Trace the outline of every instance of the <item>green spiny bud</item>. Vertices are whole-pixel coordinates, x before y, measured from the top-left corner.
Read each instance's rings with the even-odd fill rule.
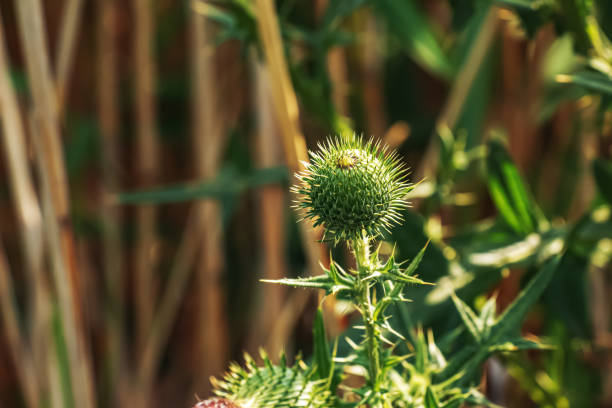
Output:
[[[362,137],[352,136],[331,139],[320,145],[318,152],[310,152],[311,161],[303,172],[298,175],[300,183],[292,189],[300,195],[297,206],[305,210],[305,218],[313,220],[315,226],[323,225],[326,235],[335,241],[359,239],[364,233],[371,237],[378,235],[400,221],[400,210],[406,207],[405,195],[412,188],[406,181],[407,170],[400,162],[395,152],[389,152],[377,142],[369,141],[365,142]]]

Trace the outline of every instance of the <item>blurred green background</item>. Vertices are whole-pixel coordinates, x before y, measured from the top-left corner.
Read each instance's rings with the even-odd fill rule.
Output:
[[[494,294],[501,312],[546,260],[567,248],[555,276],[523,327],[523,334],[538,336],[557,347],[552,350],[513,353],[490,359],[483,368],[481,390],[493,401],[508,407],[612,407],[611,259],[612,253],[612,43],[612,3],[605,0],[216,0],[0,0],[0,156],[0,405],[4,407],[189,407],[210,393],[209,376],[221,374],[229,362],[264,345],[273,356],[283,348],[290,354],[311,352],[311,325],[319,298],[304,291],[268,286],[258,280],[319,273],[318,259],[349,258],[346,249],[316,242],[317,233],[297,221],[288,187],[307,150],[331,135],[352,132],[379,139],[399,151],[416,184],[404,223],[384,240],[396,243],[399,260],[413,257],[428,239],[432,241],[418,274],[437,286],[407,290],[412,301],[397,318],[406,325],[431,328],[437,339],[443,337],[461,321],[450,299],[451,287],[476,311]],[[353,318],[340,301],[324,301],[330,335],[341,335]]]

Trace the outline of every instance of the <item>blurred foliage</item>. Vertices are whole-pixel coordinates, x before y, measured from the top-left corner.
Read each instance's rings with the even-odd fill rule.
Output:
[[[397,149],[415,171],[415,182],[420,169],[435,163],[426,178],[412,193],[414,208],[404,214],[405,222],[385,239],[396,244],[397,259],[414,259],[427,241],[432,241],[419,266],[419,277],[437,284],[430,288],[406,286],[404,295],[414,301],[393,306],[391,321],[408,340],[402,347],[412,354],[408,364],[435,382],[459,367],[466,370],[465,381],[476,386],[481,377],[480,363],[499,350],[504,373],[514,380],[506,382],[506,395],[486,395],[494,402],[506,402],[508,406],[577,407],[605,406],[603,385],[611,374],[605,360],[610,358],[609,346],[599,343],[602,329],[593,320],[593,275],[600,274],[608,282],[612,252],[612,112],[612,2],[604,0],[329,0],[317,15],[311,2],[280,0],[276,4],[293,86],[298,94],[302,122],[310,147],[329,134],[350,130],[371,134],[371,106],[381,103],[386,127],[403,121],[410,125],[410,136]],[[257,257],[254,231],[262,227],[252,215],[257,188],[268,184],[286,186],[289,176],[285,167],[258,168],[251,159],[254,110],[252,106],[239,114],[215,179],[192,181],[188,129],[191,86],[184,39],[187,12],[200,12],[216,24],[216,46],[240,45],[240,64],[248,65],[253,55],[262,59],[254,2],[246,0],[218,0],[174,3],[157,16],[156,57],[160,62],[157,92],[159,129],[163,150],[163,186],[146,190],[134,188],[132,163],[134,128],[129,98],[131,78],[122,77],[120,113],[125,192],[114,198],[119,204],[163,204],[161,238],[165,249],[175,247],[184,203],[209,197],[223,202],[228,293],[231,316],[232,347],[236,357],[244,345],[251,306],[255,301],[253,257]],[[73,217],[80,240],[99,236],[99,213],[89,199],[90,185],[100,159],[100,131],[89,101],[69,108],[65,128],[65,155],[73,202]],[[491,7],[496,7],[498,29],[461,104],[456,124],[438,127],[437,122],[477,41]],[[332,98],[335,87],[327,60],[330,50],[338,47],[345,51],[348,111],[342,114]],[[285,253],[290,275],[301,275],[306,262],[291,209],[278,216],[287,222]],[[383,98],[372,102],[366,88],[364,43],[375,37],[376,81]],[[533,345],[519,335],[537,334],[553,350],[507,353],[505,340],[511,333],[513,349]],[[319,367],[328,367],[325,339],[317,319],[314,356]],[[28,82],[21,69],[13,70],[11,80],[20,94],[28,92]],[[337,353],[341,356],[351,352],[345,339],[358,335],[350,327],[339,340]],[[297,344],[308,342],[308,330],[297,328]],[[426,407],[439,406],[431,392],[426,390]],[[433,372],[423,364],[440,364],[440,356],[452,356]],[[122,234],[131,239],[134,227],[128,220]],[[58,355],[67,353],[58,329]],[[515,296],[529,297],[529,301],[513,303]],[[250,84],[240,93],[253,93]],[[372,19],[375,31],[364,23]],[[318,373],[305,370],[304,378]]]
[[[385,101],[389,124],[402,119],[411,125],[412,135],[400,149],[407,157],[417,157],[433,139],[438,141],[439,164],[414,195],[420,211],[405,213],[405,223],[387,239],[397,243],[397,253],[403,258],[413,258],[429,238],[434,243],[421,262],[421,277],[438,284],[430,289],[407,287],[404,293],[414,302],[398,304],[392,318],[394,327],[399,327],[417,353],[409,360],[418,363],[421,350],[439,349],[436,353],[454,355],[438,376],[462,366],[466,382],[480,378],[477,370],[468,375],[490,352],[515,350],[534,346],[527,340],[498,342],[510,333],[517,335],[524,318],[533,307],[535,329],[554,349],[534,355],[521,353],[503,358],[506,371],[538,406],[594,406],[599,401],[602,370],[586,362],[595,338],[589,310],[589,272],[596,259],[600,267],[608,262],[606,246],[612,236],[610,213],[612,177],[608,133],[602,133],[604,122],[609,123],[609,104],[612,91],[612,49],[605,33],[612,24],[608,3],[580,0],[499,0],[493,3],[505,10],[526,35],[525,42],[535,41],[539,32],[552,25],[555,37],[544,55],[539,73],[542,83],[540,99],[532,102],[537,126],[544,131],[559,114],[560,107],[588,100],[596,112],[594,127],[599,145],[607,146],[591,164],[583,154],[585,119],[576,114],[572,118],[568,148],[546,152],[558,175],[555,195],[539,203],[539,195],[515,163],[506,146],[513,143],[502,121],[491,119],[491,104],[496,104],[502,64],[499,38],[486,55],[462,105],[460,119],[452,129],[433,129],[440,105],[430,101],[452,84],[480,33],[487,12],[492,5],[489,1],[449,0],[447,5],[452,17],[451,25],[444,28],[428,17],[424,2],[413,1],[330,1],[318,20],[304,14],[300,2],[278,1],[280,20],[293,81],[305,114],[331,133],[346,129],[331,97],[333,86],[325,59],[331,47],[346,48],[349,67],[360,63],[357,51],[364,41],[359,32],[364,15],[373,15],[380,25]],[[179,186],[162,190],[121,195],[122,202],[165,202],[232,194],[262,183],[285,181],[285,176],[279,168],[241,172],[221,171],[217,180],[198,186]],[[207,3],[202,12],[220,25],[218,40],[238,39],[244,47],[258,47],[256,16],[251,2],[219,1]],[[517,300],[497,317],[493,288],[520,271],[529,282]],[[367,129],[364,100],[356,72],[351,72],[351,124],[358,130]],[[594,180],[601,195],[575,213],[577,195],[588,178]],[[424,339],[421,327],[432,328],[439,346]],[[428,390],[425,406],[440,406]],[[341,340],[338,354],[349,351]],[[543,292],[541,303],[535,303]]]

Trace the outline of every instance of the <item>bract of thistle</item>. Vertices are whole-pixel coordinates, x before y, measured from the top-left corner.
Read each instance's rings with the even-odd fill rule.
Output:
[[[401,221],[400,211],[407,206],[405,197],[412,187],[407,181],[408,170],[399,160],[397,154],[371,139],[366,141],[361,137],[353,135],[329,139],[324,143],[318,145],[318,151],[310,153],[311,161],[303,172],[297,175],[299,182],[293,189],[298,195],[296,206],[304,211],[304,218],[312,220],[314,226],[323,225],[325,232],[324,239],[332,239],[336,243],[342,240],[360,239],[365,235],[374,238]]]

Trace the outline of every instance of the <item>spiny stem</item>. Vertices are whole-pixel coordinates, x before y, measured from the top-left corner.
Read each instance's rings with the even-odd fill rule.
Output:
[[[371,274],[373,266],[370,257],[370,239],[364,231],[361,238],[353,241],[351,245],[356,259],[358,275],[358,304],[361,311],[365,327],[366,347],[369,364],[368,368],[370,384],[373,390],[378,391],[380,366],[379,340],[373,314],[374,307],[373,307],[369,284],[365,278]]]

